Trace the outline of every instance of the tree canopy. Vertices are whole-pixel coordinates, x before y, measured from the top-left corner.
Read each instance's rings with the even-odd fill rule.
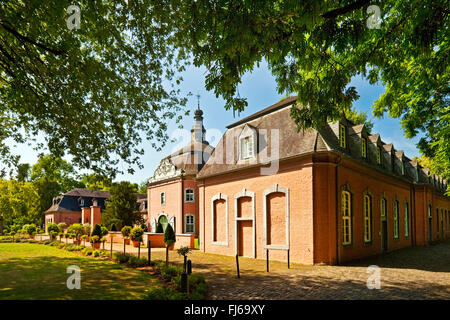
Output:
[[[40,132],[44,134],[49,150],[56,155],[71,154],[78,167],[102,171],[115,171],[120,158],[129,165],[139,165],[141,133],[158,147],[167,140],[167,120],[178,119],[186,100],[177,89],[178,75],[189,63],[206,68],[205,87],[226,100],[225,108],[240,111],[247,107],[247,99],[239,95],[239,85],[244,74],[253,70],[264,59],[276,79],[279,93],[296,94],[301,108],[291,108],[291,115],[300,128],[319,127],[327,121],[336,120],[348,115],[359,94],[350,83],[354,76],[361,76],[372,84],[382,83],[386,91],[372,104],[374,115],[381,117],[386,113],[400,119],[406,137],[413,137],[422,131],[424,135],[419,144],[420,150],[447,169],[450,161],[449,94],[449,35],[448,0],[386,0],[382,1],[362,0],[293,0],[277,1],[237,0],[105,1],[79,1],[81,16],[81,28],[69,30],[66,25],[68,1],[33,1],[28,2],[8,1],[0,3],[0,100],[1,104],[0,155],[7,156],[9,151],[5,141],[6,136],[20,143]],[[163,86],[165,82],[174,84],[175,88]]]

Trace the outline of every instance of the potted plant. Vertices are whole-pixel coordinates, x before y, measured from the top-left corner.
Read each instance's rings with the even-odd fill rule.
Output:
[[[175,233],[171,225],[169,224],[168,224],[164,233],[164,242],[166,245],[166,266],[168,265],[169,257],[169,250],[173,250],[176,239]]]
[[[100,242],[102,243],[102,247],[104,251],[105,249],[105,243],[107,240],[107,238],[106,237],[102,237],[100,240]]]
[[[34,236],[36,232],[36,226],[33,224],[28,224],[30,225],[26,225],[26,229],[25,230],[29,237],[29,238],[34,239]]]
[[[59,234],[58,232],[59,239],[61,243],[63,236],[64,238],[64,233],[60,232]]]
[[[86,243],[86,241],[90,241],[86,239],[89,237],[86,235],[82,235],[81,238],[82,241],[83,239],[83,245],[87,244]]]
[[[96,235],[92,236],[90,238],[91,247],[95,249],[99,249],[101,244],[100,237]]]
[[[84,234],[84,229],[83,225],[79,224],[80,223],[76,223],[71,225],[70,225],[68,229],[67,229],[72,235],[73,240],[74,238],[74,244],[75,242],[78,246],[80,244],[81,240],[80,241],[80,236]]]
[[[60,232],[58,227],[56,223],[49,223],[47,226],[47,231],[49,235],[50,239],[50,240],[54,240],[54,235],[56,232],[56,235]]]
[[[132,229],[130,233],[130,237],[133,243],[133,247],[138,247],[141,242],[142,242],[143,238],[143,233],[144,233],[143,229],[139,227],[136,227]]]
[[[132,228],[129,226],[125,226],[121,229],[121,233],[125,241],[125,243],[127,246],[130,242],[129,236],[131,232]]]
[[[64,237],[66,240],[66,245],[67,243],[68,240],[67,240],[69,237],[70,236],[69,233],[65,233],[64,236]]]
[[[67,226],[66,223],[62,222],[57,225],[59,230],[59,231],[64,233]]]

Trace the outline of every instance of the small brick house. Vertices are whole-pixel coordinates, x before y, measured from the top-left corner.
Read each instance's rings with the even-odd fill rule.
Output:
[[[208,160],[192,180],[198,190],[194,196],[198,199],[200,248],[204,252],[264,259],[269,249],[271,259],[286,261],[288,253],[292,262],[307,264],[337,264],[410,246],[424,245],[437,240],[450,237],[450,199],[444,195],[448,183],[438,176],[430,176],[429,171],[405,156],[404,152],[395,149],[393,145],[384,143],[379,135],[368,132],[364,125],[356,125],[346,120],[330,123],[318,130],[311,129],[298,132],[296,125],[290,116],[290,109],[295,103],[297,97],[291,97],[230,125]],[[165,197],[174,199],[174,205],[182,205],[183,187],[178,183]]]
[[[68,226],[74,223],[88,223],[92,226],[103,223],[101,213],[105,208],[107,199],[111,196],[108,191],[95,191],[87,189],[77,188],[58,196],[53,199],[52,205],[49,209],[45,211],[45,227],[52,222],[57,224],[63,222]],[[147,194],[137,194],[137,200],[142,217],[146,220],[147,214]]]
[[[100,222],[101,220],[101,212],[105,207],[105,200],[109,198],[110,194],[106,191],[95,191],[81,188],[77,188],[53,198],[51,207],[45,211],[45,226],[52,222],[57,224],[63,222],[68,226],[74,223],[97,223],[100,214]]]

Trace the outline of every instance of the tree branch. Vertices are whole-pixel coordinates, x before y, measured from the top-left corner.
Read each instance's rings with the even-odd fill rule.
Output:
[[[371,0],[359,0],[355,2],[347,5],[343,7],[329,11],[321,15],[323,18],[327,19],[331,19],[343,14],[359,9],[363,7],[371,2]]]
[[[55,49],[48,47],[48,46],[38,42],[34,41],[34,40],[22,35],[18,32],[12,28],[11,28],[4,23],[0,21],[0,26],[1,26],[7,31],[13,35],[17,38],[21,40],[31,44],[39,48],[54,54],[55,55],[63,55],[67,53],[63,50]]]

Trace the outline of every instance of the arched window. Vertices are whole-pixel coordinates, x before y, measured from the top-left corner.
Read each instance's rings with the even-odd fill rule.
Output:
[[[352,217],[351,196],[350,192],[346,191],[342,191],[341,201],[342,211],[342,216],[343,238],[343,245],[350,245],[352,242]]]
[[[186,189],[185,190],[185,202],[194,202],[194,190],[190,188]]]
[[[399,239],[399,202],[398,200],[394,200],[393,207],[393,219],[394,239]]]
[[[370,195],[366,194],[365,196],[364,194],[364,242],[369,244],[372,240],[372,199]]]
[[[185,232],[188,233],[194,233],[195,231],[195,216],[191,214],[187,214],[185,217]]]

